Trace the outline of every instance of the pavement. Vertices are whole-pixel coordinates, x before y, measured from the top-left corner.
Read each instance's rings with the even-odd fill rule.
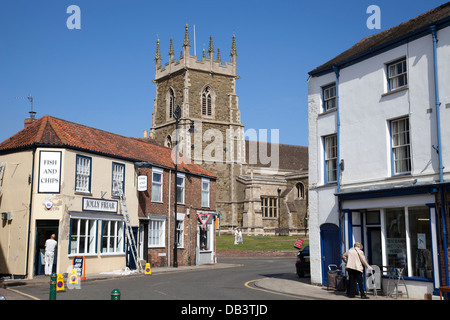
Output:
[[[250,281],[245,284],[248,287],[257,290],[269,291],[275,294],[283,295],[291,297],[296,297],[302,300],[361,300],[358,295],[356,298],[348,298],[344,292],[338,291],[317,285],[311,284],[309,278],[298,278],[296,274],[281,274]],[[0,279],[0,293],[8,300],[28,300],[33,297],[28,297],[20,291],[20,286],[49,284],[50,280],[50,276],[38,276],[33,279]],[[150,273],[155,274],[173,272],[197,271],[207,269],[214,269],[231,268],[241,266],[240,264],[220,263],[194,266],[165,267],[152,268]],[[121,277],[141,276],[142,274],[135,271],[124,270],[115,272],[87,275],[85,281],[106,280]],[[373,295],[372,292],[368,294],[369,299],[363,301],[395,301],[395,298],[379,295]],[[404,297],[399,297],[398,300],[414,300]]]

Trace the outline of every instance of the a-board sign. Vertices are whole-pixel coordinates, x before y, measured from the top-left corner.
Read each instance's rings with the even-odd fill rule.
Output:
[[[303,239],[298,238],[295,243],[294,246],[295,247],[299,249],[301,248],[303,243]]]
[[[77,272],[78,278],[81,280],[85,280],[85,257],[81,256],[77,256],[73,257],[73,263],[72,261],[73,269],[75,269]]]

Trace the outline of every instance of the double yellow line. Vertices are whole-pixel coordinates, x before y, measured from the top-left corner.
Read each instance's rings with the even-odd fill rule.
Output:
[[[295,298],[299,299],[303,299],[310,300],[310,299],[298,296],[299,295],[293,295],[270,290],[259,288],[255,286],[250,286],[251,283],[263,280],[269,278],[265,277],[267,278],[255,279],[257,280],[251,280],[245,283],[245,286],[251,289],[257,290],[273,294]]]

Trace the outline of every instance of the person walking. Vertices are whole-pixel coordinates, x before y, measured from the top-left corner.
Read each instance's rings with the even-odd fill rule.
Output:
[[[57,241],[54,239],[56,238],[55,234],[52,234],[50,238],[46,240],[45,245],[45,275],[51,275],[52,271],[55,249],[57,245]]]
[[[349,275],[349,286],[347,290],[347,294],[349,298],[354,298],[357,292],[356,284],[358,284],[360,293],[362,299],[369,299],[365,294],[363,284],[363,276],[364,266],[370,270],[374,269],[367,263],[367,262],[362,250],[363,248],[362,244],[358,242],[355,242],[354,247],[350,249],[342,255],[342,259],[346,264],[346,269]]]
[[[240,243],[243,243],[243,240],[242,231],[239,227],[238,232],[238,241],[236,242]]]

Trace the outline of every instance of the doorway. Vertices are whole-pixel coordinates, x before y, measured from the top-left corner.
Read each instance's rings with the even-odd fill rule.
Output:
[[[35,262],[34,275],[45,275],[45,243],[47,239],[49,239],[52,234],[55,234],[57,242],[58,241],[59,221],[57,220],[36,220],[36,235],[35,258]],[[56,247],[55,254],[53,264],[52,273],[56,273],[57,255],[58,250]]]
[[[369,227],[368,225],[367,230],[367,234],[368,248],[366,251],[368,259],[368,263],[371,265],[375,265],[382,266],[382,261],[381,238],[381,228],[379,227]]]
[[[327,287],[328,283],[328,266],[333,264],[339,267],[340,261],[340,254],[339,243],[340,245],[339,236],[339,227],[333,224],[328,223],[320,226],[321,242],[322,266],[322,284]]]

